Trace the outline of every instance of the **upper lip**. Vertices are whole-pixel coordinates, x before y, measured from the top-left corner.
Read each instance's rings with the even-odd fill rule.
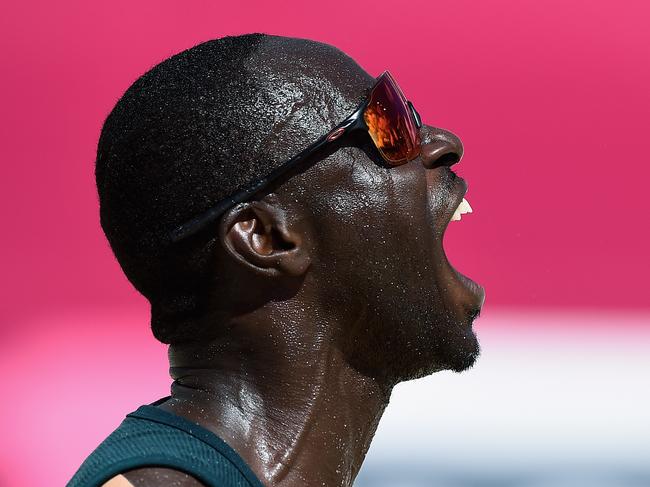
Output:
[[[452,178],[453,190],[455,197],[451,200],[450,204],[447,209],[448,218],[446,219],[446,223],[445,228],[450,222],[453,215],[455,211],[461,203],[467,191],[468,187],[467,182],[461,177],[460,177],[449,168],[444,168],[449,172],[449,176]]]

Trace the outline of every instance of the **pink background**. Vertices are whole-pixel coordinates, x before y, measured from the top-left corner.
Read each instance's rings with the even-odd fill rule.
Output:
[[[0,365],[6,387],[0,413],[4,437],[0,446],[0,485],[39,485],[63,483],[97,442],[133,407],[166,394],[165,350],[148,335],[146,302],[129,287],[100,230],[93,171],[96,143],[103,120],[124,90],[144,71],[171,55],[207,39],[256,31],[325,41],[341,48],[373,75],[390,68],[427,123],[451,129],[464,141],[466,154],[457,170],[469,183],[468,199],[476,212],[448,229],[446,248],[453,265],[487,287],[485,315],[513,308],[533,312],[549,309],[644,313],[650,311],[647,286],[650,243],[648,185],[650,166],[647,151],[650,105],[650,7],[646,1],[506,0],[307,2],[116,1],[106,2],[14,2],[4,7],[0,22],[2,52],[0,154],[4,174],[0,182],[1,255]],[[39,473],[28,466],[50,459]],[[641,318],[625,326],[644,327],[649,323]],[[612,322],[612,334],[625,333]],[[554,319],[547,325],[571,326]]]

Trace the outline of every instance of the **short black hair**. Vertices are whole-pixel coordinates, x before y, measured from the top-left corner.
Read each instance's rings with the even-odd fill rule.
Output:
[[[242,186],[264,176],[302,145],[291,147],[291,142],[281,141],[282,147],[269,154],[268,140],[278,139],[274,126],[299,107],[305,92],[295,86],[295,76],[311,92],[315,92],[326,113],[322,117],[333,117],[352,87],[364,83],[362,71],[343,76],[342,89],[326,80],[333,66],[312,67],[310,60],[324,50],[330,52],[336,49],[317,42],[257,34],[248,34],[211,40],[179,53],[155,66],[134,82],[119,100],[105,121],[99,138],[95,172],[100,204],[101,224],[113,251],[128,279],[151,303],[151,329],[158,340],[168,343],[187,339],[196,318],[208,309],[214,274],[212,263],[215,239],[192,239],[181,244],[170,244],[169,231],[204,211]],[[329,120],[319,119],[317,114],[313,124],[318,135]],[[284,83],[278,81],[274,68],[291,73]],[[335,50],[345,68],[355,62]],[[270,49],[257,53],[265,42]]]
[[[101,224],[113,251],[128,279],[151,303],[151,326],[156,339],[169,344],[188,332],[182,325],[205,307],[210,276],[207,271],[212,245],[208,243],[171,246],[167,237],[169,231],[234,191],[242,184],[260,177],[269,171],[268,162],[250,156],[250,145],[255,136],[255,122],[246,116],[258,94],[254,80],[242,65],[264,38],[262,33],[211,40],[177,54],[157,65],[136,80],[124,94],[106,119],[99,139],[95,171],[100,204]]]

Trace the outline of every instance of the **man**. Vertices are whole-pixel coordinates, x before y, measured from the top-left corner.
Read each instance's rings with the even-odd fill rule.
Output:
[[[453,134],[424,124],[388,73],[375,80],[342,52],[328,45],[304,40],[254,34],[210,41],[167,59],[137,80],[123,96],[105,122],[99,142],[96,169],[102,227],[127,277],[151,303],[151,327],[156,338],[169,345],[171,396],[136,410],[85,462],[69,485],[184,485],[350,486],[357,475],[394,384],[445,369],[461,371],[472,366],[480,350],[471,326],[484,301],[483,289],[450,267],[441,242],[448,222],[471,210],[464,198],[466,184],[449,169],[462,158],[462,144]]]

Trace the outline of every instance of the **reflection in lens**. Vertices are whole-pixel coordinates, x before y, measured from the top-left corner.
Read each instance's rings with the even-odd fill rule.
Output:
[[[406,101],[399,88],[389,73],[385,72],[381,77],[371,93],[368,105],[364,112],[364,118],[370,135],[382,156],[392,164],[404,163],[414,158],[419,154],[420,148],[419,135],[410,114]]]

